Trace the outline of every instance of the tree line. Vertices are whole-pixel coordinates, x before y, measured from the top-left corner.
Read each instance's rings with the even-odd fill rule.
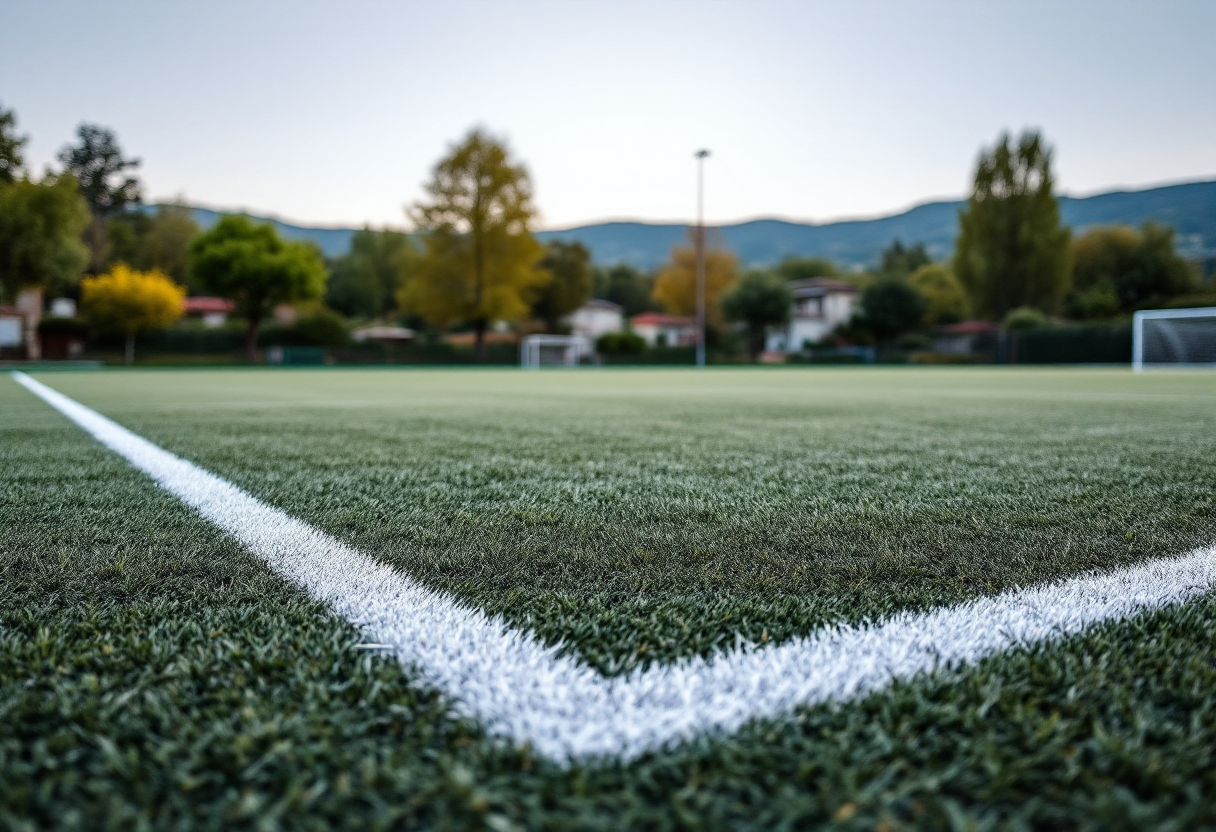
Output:
[[[920,243],[906,246],[898,239],[883,253],[876,268],[868,272],[842,274],[831,262],[820,260],[789,260],[774,269],[749,271],[720,299],[728,317],[744,322],[755,353],[766,329],[788,322],[790,302],[788,279],[813,276],[834,277],[854,283],[862,292],[855,317],[836,331],[832,341],[856,344],[888,344],[908,334],[972,318],[999,322],[1012,329],[1042,326],[1051,318],[1088,321],[1116,318],[1140,309],[1166,305],[1211,305],[1214,299],[1204,291],[1199,267],[1176,254],[1173,229],[1149,221],[1138,229],[1122,226],[1092,228],[1077,236],[1061,223],[1051,164],[1053,153],[1038,131],[1030,130],[1015,140],[1007,133],[981,152],[975,171],[971,195],[959,214],[959,233],[952,258],[934,263]]]
[[[651,309],[689,317],[695,312],[697,233],[704,233],[707,322],[711,344],[741,336],[750,354],[759,353],[769,329],[789,322],[792,281],[823,276],[851,282],[861,290],[859,312],[833,336],[846,343],[888,343],[907,333],[972,317],[1031,326],[1051,316],[1104,319],[1200,291],[1197,271],[1174,252],[1172,229],[1157,225],[1092,229],[1076,238],[1060,222],[1049,147],[1034,130],[1014,140],[1006,134],[980,155],[952,259],[934,263],[922,245],[894,241],[868,273],[843,272],[824,258],[790,258],[770,268],[744,270],[714,232],[692,230],[661,268],[651,274],[624,265],[596,267],[586,246],[574,241],[537,242],[532,232],[538,215],[528,171],[501,141],[481,129],[473,129],[434,166],[420,199],[406,210],[413,232],[365,229],[353,234],[348,253],[327,262],[314,244],[282,240],[272,226],[228,215],[203,233],[186,205],[161,205],[153,212],[141,209],[140,160],[124,155],[112,130],[85,123],[57,156],[62,168],[37,178],[26,171],[14,113],[0,109],[0,302],[29,287],[80,298],[82,311],[95,325],[125,333],[129,360],[135,333],[175,321],[185,292],[228,298],[245,324],[245,356],[254,360],[260,328],[279,304],[307,304],[319,315],[402,320],[433,332],[461,328],[472,332],[476,359],[484,360],[487,332],[500,322],[559,331],[564,318],[594,296],[620,304],[628,317]]]

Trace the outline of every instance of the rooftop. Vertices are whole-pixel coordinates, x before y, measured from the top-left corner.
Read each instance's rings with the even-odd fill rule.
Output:
[[[184,313],[189,314],[232,313],[236,306],[230,301],[224,298],[200,296],[201,297],[186,297],[183,303]]]
[[[661,313],[647,312],[633,316],[630,320],[632,325],[682,327],[695,325],[695,320],[690,317],[675,316]]]

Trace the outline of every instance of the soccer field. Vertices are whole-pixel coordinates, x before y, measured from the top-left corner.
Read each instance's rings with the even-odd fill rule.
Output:
[[[1192,577],[1175,600],[1093,616],[1086,609],[1119,602],[1094,576],[1146,574],[1157,584],[1176,579],[1150,569],[1216,543],[1216,375],[1061,369],[780,369],[688,371],[206,370],[35,374],[35,379],[309,527],[390,582],[399,576],[455,609],[488,614],[443,641],[417,618],[403,624],[409,643],[373,638],[387,626],[322,597],[250,542],[214,520],[242,503],[218,501],[202,515],[9,376],[0,376],[0,824],[20,828],[428,828],[550,829],[997,828],[1194,829],[1216,821],[1216,597]],[[1020,593],[1064,586],[1046,636],[952,661],[833,694],[819,653],[770,684],[830,692],[748,712],[746,660],[797,653],[826,632],[886,639],[894,624],[1023,602]],[[638,724],[614,712],[617,693],[656,678],[666,684],[692,668],[726,692],[670,737],[646,724],[665,688],[636,697]],[[533,705],[519,687],[552,665],[588,690],[585,733],[567,740],[509,719]],[[517,634],[500,657],[478,633]],[[566,677],[555,677],[543,696],[560,696]],[[611,754],[615,736],[644,738]],[[264,548],[291,546],[269,533]]]

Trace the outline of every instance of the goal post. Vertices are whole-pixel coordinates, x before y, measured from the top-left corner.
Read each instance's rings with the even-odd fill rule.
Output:
[[[1136,372],[1154,368],[1186,368],[1197,367],[1216,368],[1216,306],[1202,308],[1143,310],[1133,314],[1132,370]]]
[[[520,356],[521,367],[528,369],[535,369],[558,366],[575,367],[594,356],[594,351],[588,338],[581,335],[556,335],[538,334],[527,336],[521,341]]]

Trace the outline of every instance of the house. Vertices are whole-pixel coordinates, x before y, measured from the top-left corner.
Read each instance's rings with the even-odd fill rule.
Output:
[[[566,318],[572,334],[584,336],[593,344],[601,335],[621,331],[624,327],[624,311],[621,305],[605,300],[592,298]]]
[[[227,299],[215,297],[186,297],[183,303],[183,311],[186,316],[200,318],[207,327],[216,327],[224,324],[228,315],[234,311],[235,307],[233,303]]]
[[[860,290],[851,283],[830,278],[819,277],[793,281],[790,285],[793,297],[790,323],[783,330],[771,332],[765,343],[766,351],[791,353],[801,351],[807,343],[814,344],[821,342],[839,326],[851,318],[858,302]]]
[[[643,338],[649,347],[662,346],[695,346],[697,339],[696,324],[694,318],[647,312],[637,315],[630,319],[631,327],[636,334]]]

